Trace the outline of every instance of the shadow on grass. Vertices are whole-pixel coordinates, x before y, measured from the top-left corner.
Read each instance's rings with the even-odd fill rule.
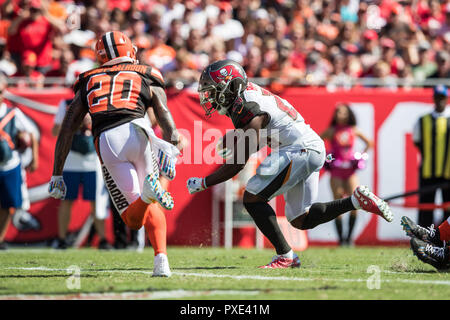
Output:
[[[221,267],[223,266],[216,266],[212,267],[190,267],[176,268],[172,268],[172,270],[216,270],[233,269],[237,269],[237,267],[231,266]]]
[[[94,291],[58,291],[50,292],[34,291],[19,293],[0,292],[0,299],[2,295],[23,295],[54,296],[59,296],[63,299],[69,297],[75,297],[85,293],[87,295],[92,294],[102,294],[114,296],[116,294],[120,295],[124,293],[131,294],[139,294],[163,292],[175,289],[157,288],[150,287],[134,290],[124,289],[115,290],[111,287],[106,290],[102,289]],[[202,289],[180,288],[176,290],[185,290],[193,293],[197,292],[228,291],[239,291],[243,293],[248,292],[253,292],[257,291],[260,294],[285,293],[297,293],[319,291],[326,291],[339,289],[339,286],[319,286],[321,287],[299,288],[279,288],[273,289],[253,287],[255,288],[243,288],[239,289],[233,288],[208,288]],[[91,298],[95,300],[95,297]]]
[[[443,270],[439,270],[435,269],[436,270],[429,270],[415,269],[412,269],[405,271],[410,273],[425,274],[429,274],[446,273],[450,273],[450,269]]]
[[[105,272],[112,271],[110,272],[119,271],[131,271],[129,272],[138,271],[147,271],[151,272],[153,270],[150,268],[112,268],[102,269],[86,268],[82,268],[82,272]]]
[[[0,275],[0,278],[5,278],[3,279],[12,278],[69,278],[67,277],[71,275],[64,274],[58,275],[39,275],[33,274],[35,275]],[[99,276],[93,275],[85,275],[81,274],[80,277],[83,278],[96,278]]]

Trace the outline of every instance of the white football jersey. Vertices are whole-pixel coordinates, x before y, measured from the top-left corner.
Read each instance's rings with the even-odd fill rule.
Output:
[[[265,129],[261,131],[261,136],[263,140],[267,134],[270,138],[269,145],[273,148],[279,147],[296,146],[298,145],[307,149],[312,149],[320,152],[323,148],[324,143],[320,137],[309,125],[305,123],[304,119],[298,111],[287,101],[277,96],[253,83],[249,84],[243,95],[245,102],[254,102],[259,106],[260,112],[268,114],[271,119]]]

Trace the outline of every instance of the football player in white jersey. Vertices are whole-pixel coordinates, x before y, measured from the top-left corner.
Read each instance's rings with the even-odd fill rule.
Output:
[[[362,209],[379,215],[389,222],[394,218],[388,204],[376,196],[366,187],[358,186],[350,197],[325,203],[315,202],[318,194],[319,171],[322,167],[326,158],[324,142],[305,122],[301,115],[285,100],[254,84],[249,82],[243,68],[237,63],[231,60],[222,60],[210,64],[202,73],[199,84],[200,103],[209,117],[215,111],[230,118],[235,128],[242,131],[235,145],[233,140],[223,142],[232,155],[230,159],[213,173],[205,177],[193,177],[188,179],[187,188],[191,194],[223,182],[235,176],[245,165],[250,155],[264,146],[264,142],[270,146],[273,152],[260,164],[255,175],[249,180],[243,198],[244,206],[255,222],[257,226],[273,245],[277,254],[270,263],[260,268],[279,268],[300,267],[300,260],[288,244],[279,227],[274,210],[268,203],[274,197],[283,194],[286,203],[285,212],[287,220],[296,228],[306,230],[334,219],[345,212],[357,209]]]

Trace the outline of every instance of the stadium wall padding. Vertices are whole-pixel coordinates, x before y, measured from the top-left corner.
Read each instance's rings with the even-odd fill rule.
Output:
[[[357,88],[351,90],[330,92],[322,88],[288,88],[278,94],[289,101],[301,114],[314,130],[319,133],[325,129],[330,121],[332,113],[337,102],[349,102],[356,114],[359,128],[368,136],[375,140],[375,147],[369,153],[367,168],[359,173],[361,183],[369,185],[379,196],[388,196],[416,189],[417,183],[418,152],[412,144],[411,134],[414,123],[420,115],[432,110],[432,93],[430,89],[417,89],[393,91],[387,89]],[[58,200],[47,198],[45,194],[47,184],[50,179],[53,163],[53,153],[56,140],[51,134],[54,114],[61,99],[71,97],[70,89],[52,88],[37,91],[31,90],[9,89],[10,97],[23,112],[37,124],[41,133],[39,156],[39,167],[36,172],[28,174],[28,186],[34,200],[30,211],[40,224],[40,229],[18,232],[12,224],[8,231],[6,240],[12,242],[38,242],[57,237],[57,214]],[[202,177],[212,172],[219,165],[189,164],[180,163],[177,167],[177,177],[169,186],[175,200],[175,208],[166,214],[168,229],[168,244],[173,245],[211,245],[211,226],[212,194],[210,190],[192,195],[186,190],[186,180],[192,176]],[[168,90],[168,104],[178,128],[194,137],[201,138],[207,129],[216,128],[223,133],[233,126],[228,118],[215,114],[207,120],[198,102],[198,94],[188,90],[178,91]],[[356,243],[369,245],[402,243],[406,240],[399,222],[402,215],[407,215],[416,220],[417,209],[395,207],[394,212],[394,222],[389,224],[377,216],[360,212],[354,232]],[[311,244],[333,244],[337,239],[334,230],[334,224],[330,222],[307,232]],[[69,230],[74,231],[79,229],[89,214],[89,206],[84,201],[78,200],[75,205]],[[205,141],[189,145],[183,152],[183,159],[199,160],[207,145],[215,139],[204,137]],[[328,174],[324,172],[321,176],[319,201],[328,201],[332,199]],[[284,215],[284,205],[282,197],[277,197],[277,215]],[[405,199],[395,200],[398,205],[404,201],[417,202],[416,196]],[[361,150],[363,145],[358,144],[356,149]],[[49,107],[54,107],[54,111],[49,112]],[[109,238],[113,237],[109,229]],[[240,238],[238,230],[236,238]]]

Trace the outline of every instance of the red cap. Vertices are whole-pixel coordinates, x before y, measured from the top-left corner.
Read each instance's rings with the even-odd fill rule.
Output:
[[[224,11],[228,12],[226,11],[231,11],[232,9],[232,5],[228,2],[221,2],[219,5],[220,10]]]
[[[374,30],[370,29],[369,29],[365,31],[364,30],[363,37],[366,39],[370,40],[374,40],[378,39],[378,35]]]

